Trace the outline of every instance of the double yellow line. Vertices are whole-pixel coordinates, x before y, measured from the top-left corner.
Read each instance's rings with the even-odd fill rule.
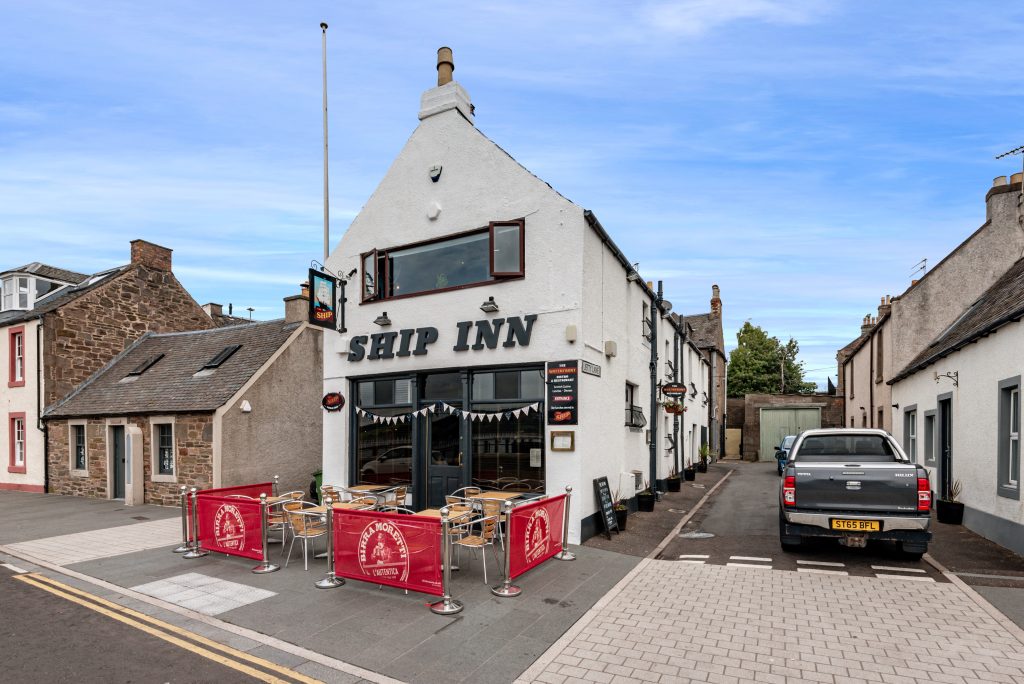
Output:
[[[36,573],[28,573],[13,576],[18,580],[80,605],[220,664],[251,676],[269,684],[292,684],[299,682],[306,684],[321,684],[318,680],[242,651],[224,645],[192,632],[72,587]]]

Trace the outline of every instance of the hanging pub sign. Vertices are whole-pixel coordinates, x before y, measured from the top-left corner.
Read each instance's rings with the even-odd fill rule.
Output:
[[[546,369],[547,405],[548,409],[547,417],[549,425],[578,425],[578,363],[575,359],[570,361],[549,362]]]
[[[337,281],[333,276],[311,268],[309,272],[309,299],[308,322],[312,325],[333,329],[338,329],[338,300],[337,293],[338,285]]]
[[[686,384],[673,382],[665,384],[661,387],[662,396],[673,398],[680,398],[685,397],[688,392]]]
[[[324,395],[322,399],[322,407],[329,412],[333,412],[341,410],[344,406],[345,402],[344,398],[341,393],[336,392],[332,392]]]

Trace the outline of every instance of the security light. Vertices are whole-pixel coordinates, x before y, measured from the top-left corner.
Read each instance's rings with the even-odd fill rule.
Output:
[[[490,296],[480,307],[481,310],[486,313],[495,313],[499,311],[499,308],[495,301],[493,296]]]

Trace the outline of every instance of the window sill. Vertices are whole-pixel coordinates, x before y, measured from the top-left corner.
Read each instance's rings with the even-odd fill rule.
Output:
[[[1020,490],[1018,486],[1013,486],[1005,484],[1000,484],[997,489],[997,495],[1000,497],[1015,500],[1020,500]]]
[[[7,469],[8,473],[21,474],[27,474],[27,466],[25,465],[18,466],[14,465],[9,465]]]
[[[153,474],[150,479],[152,483],[165,483],[176,484],[177,480],[176,475],[165,475]]]
[[[387,304],[388,302],[419,297],[480,287],[497,285],[503,283],[520,281],[525,279],[525,275],[521,276],[497,278],[496,279],[482,282],[436,289],[426,291],[381,298],[367,299],[360,301],[359,305],[382,304]]]
[[[87,470],[71,469],[69,471],[69,476],[79,478],[86,478],[90,476]]]
[[[8,388],[24,387],[26,383],[25,379],[20,381],[9,381],[7,384]]]

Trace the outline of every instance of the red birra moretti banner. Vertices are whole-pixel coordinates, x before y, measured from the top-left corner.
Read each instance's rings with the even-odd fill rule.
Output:
[[[439,519],[411,515],[358,510],[345,510],[333,509],[335,575],[342,577],[401,588],[438,596],[443,596],[441,553],[441,527]]]
[[[263,560],[262,545],[262,513],[259,498],[260,494],[272,495],[272,482],[254,485],[206,490],[198,492],[197,511],[200,547],[206,550],[259,560]]]
[[[540,499],[532,503],[520,505],[513,508],[509,516],[509,538],[508,545],[510,578],[517,577],[562,551],[562,543],[565,508],[567,497],[563,494],[558,496]]]

